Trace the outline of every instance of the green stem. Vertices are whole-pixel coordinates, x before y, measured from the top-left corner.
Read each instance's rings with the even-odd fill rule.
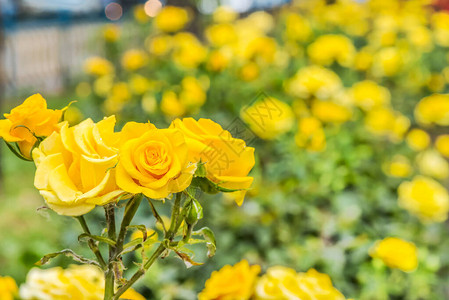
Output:
[[[143,198],[143,194],[138,194],[129,200],[125,208],[124,216],[121,225],[119,234],[117,239],[116,248],[116,256],[119,256],[123,249],[123,244],[126,236],[127,228],[130,224]]]
[[[88,245],[89,247],[95,255],[99,263],[103,269],[106,269],[106,263],[103,258],[99,249],[95,241],[91,239],[88,240]],[[85,233],[91,235],[91,233],[85,220],[83,216],[79,216],[75,218],[79,221],[79,222]]]
[[[127,290],[138,280],[142,277],[145,273],[162,254],[166,249],[166,247],[163,242],[162,242],[146,263],[144,264],[143,268],[139,269],[130,279],[127,283],[118,289],[113,298],[113,300],[118,300],[123,293]],[[175,236],[181,222],[178,219],[180,215],[181,193],[177,193],[175,199],[174,205],[172,211],[171,222],[169,230],[165,233],[165,239],[169,240],[168,246],[172,244],[172,241]]]
[[[113,261],[115,257],[115,253],[116,247],[109,244],[109,259],[106,272],[105,270],[105,289],[104,300],[109,300],[113,299],[114,293],[114,284],[115,282],[113,266]],[[116,239],[116,235],[115,216],[114,212],[115,206],[114,204],[109,204],[104,206],[106,219],[107,223],[108,237],[115,241]]]

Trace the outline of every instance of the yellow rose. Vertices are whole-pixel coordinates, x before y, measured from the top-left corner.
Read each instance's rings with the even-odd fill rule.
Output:
[[[181,82],[182,89],[179,95],[179,99],[184,106],[188,108],[194,108],[202,106],[206,100],[206,91],[200,81],[194,77],[190,76],[185,76]]]
[[[424,98],[416,105],[414,112],[415,117],[417,121],[421,124],[426,125],[430,125],[434,123],[438,125],[445,126],[449,125],[449,95],[445,94],[434,94]]]
[[[445,134],[438,136],[435,142],[435,146],[439,153],[445,156],[445,157],[449,157],[449,136],[448,134]]]
[[[255,291],[256,299],[259,300],[288,300],[287,296],[284,292],[285,286],[297,285],[297,272],[293,269],[280,266],[276,266],[274,267],[270,267],[266,272],[266,274],[259,279],[256,285]]]
[[[214,24],[206,28],[205,34],[207,38],[212,45],[216,47],[221,47],[232,43],[236,41],[237,37],[236,30],[232,24],[226,23],[219,24]]]
[[[429,134],[425,131],[421,129],[413,129],[407,134],[406,139],[406,141],[409,147],[416,151],[420,151],[425,149],[429,146],[430,142],[430,138]]]
[[[192,33],[182,32],[177,34],[173,37],[174,49],[172,56],[174,62],[178,65],[183,68],[188,68],[192,69],[197,68],[199,64],[203,62],[207,57],[207,48],[202,45],[201,43]]]
[[[295,137],[295,141],[298,147],[307,149],[309,151],[323,151],[326,147],[326,139],[324,131],[321,122],[317,119],[313,117],[304,117],[299,120],[298,125],[298,131]]]
[[[150,53],[160,56],[165,54],[169,52],[172,48],[173,41],[171,36],[169,35],[160,35],[152,38],[148,40],[148,49]]]
[[[246,146],[245,141],[233,137],[229,131],[225,130],[218,124],[208,119],[201,119],[197,121],[191,118],[184,118],[183,120],[177,119],[171,123],[170,128],[176,128],[180,130],[184,133],[189,151],[189,157],[190,161],[195,163],[201,160],[204,164],[207,178],[222,188],[236,190],[245,190],[251,187],[253,178],[248,176],[248,174],[255,164],[254,153],[254,148]],[[239,206],[243,203],[244,192],[235,200]]]
[[[104,26],[103,31],[103,35],[106,41],[111,42],[115,42],[119,39],[120,35],[120,28],[118,25],[114,24],[108,24]]]
[[[218,7],[217,7],[213,14],[213,18],[214,22],[219,23],[226,23],[234,21],[238,16],[238,13],[234,11],[231,7],[225,6],[220,6]]]
[[[105,282],[104,281],[104,275],[102,270],[92,265],[71,265],[66,269],[56,267],[48,269],[41,269],[35,268],[31,269],[27,275],[26,282],[20,288],[20,298],[24,300],[52,300],[71,299],[82,300],[103,299]],[[134,290],[130,289],[121,296],[121,299],[138,300],[145,300],[145,298]]]
[[[313,63],[328,66],[337,61],[340,65],[348,67],[348,66],[352,65],[356,52],[356,50],[351,40],[347,37],[342,35],[329,34],[327,35],[323,35],[317,38],[313,43],[308,46],[307,51],[308,54]]]
[[[294,115],[293,111],[289,105],[272,97],[268,97],[258,101],[252,105],[243,109],[241,113],[242,118],[250,127],[253,132],[261,138],[269,140],[274,139],[287,132],[293,127],[294,121]]]
[[[214,72],[220,72],[224,70],[229,64],[231,59],[230,56],[224,51],[216,50],[212,52],[211,51],[207,64],[207,69]]]
[[[184,104],[178,99],[178,97],[175,92],[171,91],[165,91],[162,96],[162,98],[160,106],[162,112],[167,116],[172,118],[176,117],[180,117],[186,113],[186,108]]]
[[[45,137],[49,136],[55,131],[59,131],[59,124],[64,110],[57,110],[47,109],[47,104],[45,99],[39,94],[35,94],[27,98],[21,105],[20,105],[11,110],[10,114],[4,114],[6,119],[0,120],[0,138],[4,139],[7,142],[17,142],[21,153],[26,159],[31,159],[31,152],[33,147],[36,143],[38,141],[36,137]]]
[[[405,181],[398,187],[399,205],[418,217],[424,222],[442,222],[446,220],[449,209],[449,195],[446,189],[438,182],[430,178],[422,176],[415,176],[412,181]]]
[[[449,164],[437,151],[433,149],[429,149],[420,153],[416,158],[416,161],[421,174],[432,177],[438,179],[445,179],[449,177]]]
[[[206,282],[203,291],[198,296],[198,300],[247,300],[251,298],[254,290],[254,286],[257,276],[260,272],[260,268],[258,265],[250,266],[246,260],[243,260],[233,266],[227,265],[218,271],[214,271]]]
[[[175,32],[180,30],[186,25],[189,20],[188,14],[186,10],[182,8],[173,6],[165,6],[158,14],[155,19],[155,24],[158,29],[164,32]]]
[[[240,70],[240,78],[245,81],[252,81],[259,77],[260,69],[259,67],[256,63],[252,62],[247,62]]]
[[[148,62],[148,56],[144,51],[136,49],[130,49],[123,54],[121,62],[123,67],[127,70],[132,71],[138,70],[139,69],[145,66]]]
[[[36,171],[34,184],[44,198],[48,206],[59,214],[63,215],[76,216],[85,214],[91,210],[97,205],[104,205],[118,199],[124,192],[118,188],[115,182],[115,166],[117,162],[117,135],[114,131],[115,117],[113,116],[96,123],[88,119],[70,128],[66,122],[62,125],[60,133],[55,132],[43,141],[33,152],[33,157],[37,168]]]
[[[284,35],[287,40],[298,41],[305,41],[311,36],[312,32],[308,21],[299,14],[295,13],[290,13],[286,16],[285,23],[285,30]]]
[[[413,271],[417,268],[418,264],[417,250],[416,246],[412,243],[398,238],[389,237],[377,242],[374,247],[370,250],[370,254],[372,257],[381,259],[385,264],[391,268],[396,268],[401,270],[405,272],[409,272]]]
[[[188,146],[181,131],[177,129],[157,129],[151,124],[146,124],[130,122],[124,126],[121,133],[126,141],[122,142],[119,151],[120,158],[116,168],[117,176],[117,184],[125,191],[134,194],[142,193],[148,197],[154,199],[163,199],[168,197],[172,193],[177,193],[186,189],[190,184],[196,165],[189,162],[188,155]]]
[[[16,283],[14,279],[8,276],[4,277],[0,276],[0,299],[3,300],[14,300],[14,297],[17,296],[18,288]]]
[[[391,109],[387,107],[383,107],[381,108],[373,109],[368,112],[365,118],[365,125],[369,131],[376,135],[388,137],[391,141],[396,142],[402,140],[403,136],[406,132],[410,126],[410,122],[408,118],[400,113]]]
[[[101,57],[89,57],[85,62],[84,67],[84,71],[88,74],[98,76],[103,76],[108,75],[114,72],[114,67],[112,63],[106,59]]]

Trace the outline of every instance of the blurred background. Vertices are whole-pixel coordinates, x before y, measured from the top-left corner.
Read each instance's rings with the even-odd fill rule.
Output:
[[[88,117],[97,121],[111,114],[117,115],[118,129],[127,121],[151,122],[164,128],[176,117],[212,118],[256,149],[256,165],[251,174],[256,180],[240,208],[228,194],[219,198],[201,194],[200,201],[204,208],[204,218],[199,225],[211,226],[217,238],[217,254],[208,260],[203,248],[198,248],[196,260],[206,262],[203,266],[186,269],[182,261],[173,258],[162,261],[136,287],[148,299],[194,299],[213,270],[244,259],[262,266],[285,265],[302,272],[312,267],[330,275],[335,286],[349,299],[449,299],[449,227],[446,220],[449,207],[448,191],[438,203],[430,186],[419,198],[414,194],[400,194],[397,187],[422,175],[446,189],[449,182],[449,101],[446,94],[449,90],[449,1],[413,0],[295,0],[195,0],[183,1],[41,0],[0,0],[0,112],[5,113],[34,93],[41,93],[53,109],[61,109],[73,100],[65,119],[73,125]],[[11,275],[21,284],[35,262],[44,255],[67,247],[90,257],[85,245],[76,242],[81,231],[74,219],[60,216],[45,208],[43,200],[33,186],[34,164],[17,160],[2,142],[0,151],[0,275]],[[408,273],[388,268],[381,260],[371,257],[370,252],[375,242],[389,236],[400,237],[418,246],[419,266],[415,271]],[[149,207],[143,205],[135,222],[158,230]],[[102,210],[97,208],[87,216],[95,232],[101,232]],[[57,258],[49,266],[70,265],[69,258]]]

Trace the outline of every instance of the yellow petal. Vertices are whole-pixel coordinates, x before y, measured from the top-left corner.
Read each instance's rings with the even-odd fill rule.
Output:
[[[34,184],[37,189],[47,189],[49,182],[49,174],[60,165],[64,165],[63,159],[61,153],[55,153],[44,158],[37,168],[35,173]],[[39,157],[39,153],[42,153],[36,148],[33,154]]]
[[[49,178],[49,185],[50,189],[54,191],[57,196],[60,200],[60,201],[68,203],[72,203],[76,201],[77,196],[81,194],[77,189],[68,175],[65,165],[60,165],[51,171]]]

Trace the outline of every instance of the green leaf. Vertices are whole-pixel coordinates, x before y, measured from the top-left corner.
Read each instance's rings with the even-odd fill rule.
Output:
[[[207,176],[207,172],[205,167],[205,163],[204,163],[200,161],[200,162],[197,163],[197,168],[194,174],[194,177],[199,177],[203,178]]]
[[[206,227],[204,227],[199,230],[192,233],[195,236],[201,235],[205,239],[207,248],[208,248],[208,257],[211,257],[215,255],[216,249],[216,241],[215,236],[213,232],[210,228]]]
[[[194,261],[191,257],[191,254],[193,257],[193,252],[190,250],[184,247],[179,248],[173,249],[173,250],[178,256],[183,261],[187,268],[189,268],[193,266],[198,266],[203,264],[204,263],[199,263]]]
[[[98,262],[94,261],[95,260],[90,260],[79,255],[74,252],[70,249],[65,249],[58,252],[48,254],[43,257],[37,262],[36,261],[35,265],[40,266],[47,264],[50,260],[60,255],[64,255],[71,258],[76,261],[85,264],[90,264],[95,265],[101,268],[101,267]]]
[[[112,246],[115,246],[116,243],[113,240],[106,237],[101,236],[93,235],[87,233],[83,233],[78,236],[78,240],[79,242],[91,239],[96,240],[96,241],[106,243]]]
[[[15,155],[20,159],[27,161],[32,161],[34,160],[25,157],[21,152],[8,142],[5,141],[5,142],[7,146],[11,151],[14,155]],[[17,144],[16,145],[17,147]]]
[[[241,189],[230,189],[222,187],[218,184],[212,181],[205,177],[196,177],[192,179],[192,181],[191,185],[197,187],[198,187],[203,191],[210,194],[216,194],[220,192],[234,192],[243,190]]]

